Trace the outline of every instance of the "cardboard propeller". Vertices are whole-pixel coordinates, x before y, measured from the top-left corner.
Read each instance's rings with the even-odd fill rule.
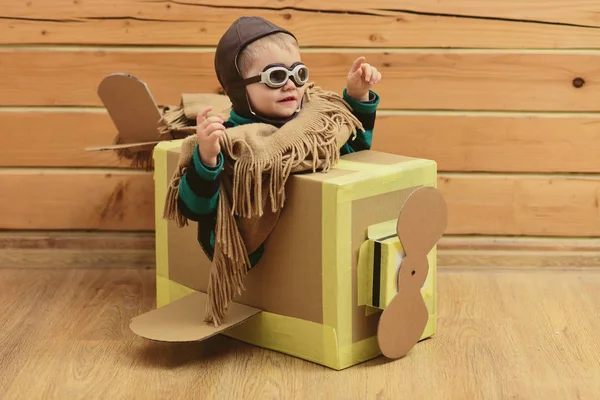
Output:
[[[410,194],[401,209],[396,228],[397,234],[407,256],[401,261],[398,277],[398,292],[383,312],[379,321],[377,337],[381,351],[388,358],[400,358],[406,355],[418,342],[426,326],[428,319],[428,311],[420,291],[428,276],[428,264],[427,255],[443,235],[447,225],[447,208],[444,199],[438,190],[433,187],[420,187]]]

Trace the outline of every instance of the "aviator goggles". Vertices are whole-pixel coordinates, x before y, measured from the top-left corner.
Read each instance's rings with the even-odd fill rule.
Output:
[[[307,83],[309,76],[309,69],[302,63],[295,63],[289,68],[282,64],[270,64],[258,75],[241,81],[231,85],[231,88],[235,88],[248,85],[254,83],[262,83],[274,89],[284,87],[290,77],[297,87],[302,86]]]

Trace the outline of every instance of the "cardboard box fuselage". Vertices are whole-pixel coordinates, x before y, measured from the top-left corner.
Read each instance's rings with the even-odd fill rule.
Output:
[[[370,151],[345,155],[331,171],[291,175],[286,186],[286,202],[277,225],[265,244],[265,255],[245,280],[246,291],[234,302],[264,310],[240,325],[226,330],[224,334],[259,346],[286,353],[336,369],[348,367],[380,355],[376,335],[381,310],[359,303],[359,291],[365,289],[359,273],[359,251],[367,239],[368,227],[397,219],[401,205],[410,193],[420,186],[436,186],[437,167],[434,161],[406,157]],[[180,141],[159,143],[155,150],[157,284],[157,307],[162,307],[195,291],[206,292],[211,263],[197,241],[197,223],[191,221],[188,227],[178,228],[175,223],[161,218],[168,181],[178,162]],[[436,296],[436,247],[429,254],[429,275],[421,291],[429,313],[429,321],[421,338],[431,337],[435,332]],[[205,309],[198,309],[201,315]]]

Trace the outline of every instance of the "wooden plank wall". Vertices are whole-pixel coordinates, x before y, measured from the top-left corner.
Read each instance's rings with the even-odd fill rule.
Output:
[[[148,82],[159,104],[175,104],[181,92],[217,91],[219,87],[212,67],[214,48],[222,32],[239,16],[256,13],[293,31],[298,37],[315,81],[325,88],[342,91],[348,67],[356,56],[363,55],[383,72],[384,80],[377,88],[382,98],[375,134],[374,149],[437,160],[440,171],[440,187],[448,200],[450,214],[448,235],[440,245],[441,265],[461,266],[600,265],[600,16],[600,3],[596,0],[485,0],[380,0],[364,1],[270,0],[191,0],[183,2],[170,0],[8,0],[0,3],[0,230],[0,266],[86,265],[153,266],[153,182],[151,173],[131,169],[109,153],[85,153],[83,147],[111,143],[115,131],[95,92],[104,75],[117,71],[128,72]],[[64,249],[65,259],[57,262],[52,249]]]

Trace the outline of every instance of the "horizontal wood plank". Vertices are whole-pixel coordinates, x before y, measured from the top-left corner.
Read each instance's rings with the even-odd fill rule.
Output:
[[[600,164],[597,160],[600,153],[600,115],[507,114],[463,113],[444,114],[440,113],[426,113],[418,114],[404,113],[400,115],[378,115],[374,132],[373,150],[436,160],[439,171],[478,172],[534,172],[539,173],[568,172],[595,173],[600,172]]]
[[[128,232],[96,232],[74,231],[2,231],[0,234],[0,250],[7,250],[97,250],[102,251],[111,250],[125,250],[144,251],[149,250],[154,251],[155,247],[155,236],[154,231]]]
[[[479,251],[491,251],[498,252],[502,251],[525,252],[557,252],[600,253],[600,237],[577,237],[571,238],[567,237],[511,236],[488,236],[480,235],[476,236],[462,235],[445,235],[438,243],[438,249],[445,251],[464,251],[468,250]],[[147,240],[145,234],[137,234],[141,243]]]
[[[154,189],[152,173],[129,173],[94,171],[19,170],[14,172],[0,169],[0,229],[69,230],[73,229],[96,230],[122,230],[127,231],[148,230],[154,228]]]
[[[600,267],[600,238],[570,238],[560,237],[556,238],[540,237],[459,236],[447,235],[440,240],[438,247],[438,265],[445,270],[492,268],[512,269],[535,268],[578,269],[583,268]]]
[[[376,122],[373,149],[398,154],[436,160],[440,171],[537,172],[568,172],[599,173],[600,169],[597,157],[600,152],[600,115],[590,114],[585,115],[453,113],[397,113],[392,115],[381,111]],[[0,111],[0,167],[130,167],[126,161],[119,161],[112,151],[96,152],[83,151],[85,147],[111,144],[116,132],[108,114],[102,109],[95,111],[62,110],[54,108],[43,111],[13,111],[9,108]]]
[[[12,0],[0,5],[0,43],[91,44],[179,45],[216,45],[221,35],[236,18],[251,14],[260,15],[294,32],[304,46],[385,47],[588,48],[597,48],[600,32],[597,17],[600,7],[594,0],[584,0],[574,3],[567,0],[545,3],[533,0],[521,2],[500,0],[481,2],[466,0],[449,2],[406,0],[379,0],[366,4],[357,0],[330,3],[314,0],[307,1],[281,0],[276,2],[256,1],[249,4],[240,0],[195,2],[114,0],[105,0],[101,2],[58,0],[51,3],[36,1],[27,2]]]
[[[577,269],[581,268],[600,267],[600,238],[531,237],[465,236],[445,235],[438,244],[438,266],[446,270],[492,268],[512,269],[537,268]]]
[[[103,0],[99,2],[88,2],[68,0],[56,0],[51,4],[39,1],[22,2],[17,0],[9,0],[0,4],[0,12],[6,18],[51,19],[75,22],[86,19],[121,18],[159,19],[166,20],[170,17],[183,21],[198,17],[192,14],[206,15],[205,21],[213,21],[208,17],[221,10],[219,14],[234,14],[242,9],[244,15],[251,15],[250,11],[256,11],[255,15],[263,16],[262,12],[274,11],[285,12],[294,11],[317,12],[332,16],[347,13],[379,16],[390,15],[395,12],[406,12],[418,14],[438,14],[459,17],[484,17],[490,19],[499,19],[588,26],[600,26],[597,16],[600,6],[595,0],[554,0],[550,2],[541,2],[537,0],[489,0],[485,2],[470,0],[454,0],[450,2],[435,0],[373,0],[367,3],[361,0],[345,0],[343,4],[334,2],[325,2],[318,0],[279,0],[275,3],[269,0],[254,0],[251,4],[244,0],[216,0],[176,2],[121,0]],[[232,22],[239,16],[229,15]],[[292,19],[282,17],[283,22]],[[159,11],[158,17],[152,14]]]
[[[155,268],[156,264],[155,253],[155,236],[153,231],[137,232],[105,232],[17,231],[5,231],[0,233],[0,268],[36,269],[43,268],[55,269],[72,268]]]
[[[600,252],[572,252],[538,251],[513,251],[507,250],[503,251],[469,250],[448,250],[444,251],[440,250],[438,253],[438,265],[445,270],[467,270],[496,268],[505,269],[549,268],[560,269],[579,269],[596,268],[600,267]]]
[[[116,231],[108,232],[73,231],[9,231],[0,231],[0,249],[39,250],[85,250],[89,249],[104,250],[155,250],[155,232],[151,230],[147,231],[129,232]],[[477,251],[539,251],[562,252],[600,252],[600,238],[570,237],[502,236],[488,236],[480,235],[474,236],[445,234],[438,243],[438,249],[442,251],[470,250]]]
[[[600,236],[600,176],[538,176],[516,175],[441,174],[439,181],[439,186],[447,201],[449,210],[448,234],[571,236]],[[137,231],[154,229],[154,182],[151,173],[114,172],[110,173],[82,171],[78,172],[43,170],[2,170],[0,176],[0,212],[0,229],[109,230]]]
[[[374,89],[381,95],[381,108],[407,109],[468,110],[600,111],[600,69],[596,68],[600,61],[600,52],[561,53],[553,52],[506,52],[398,50],[388,52],[372,51],[358,52],[350,51],[306,51],[302,58],[310,66],[312,80],[322,87],[340,93],[345,86],[347,73],[356,57],[366,54],[367,60],[382,71],[383,79]],[[179,104],[181,92],[218,92],[220,88],[214,72],[214,53],[210,51],[145,50],[141,51],[100,49],[46,51],[42,48],[37,50],[0,48],[0,106],[94,106],[102,104],[96,93],[99,82],[107,75],[116,72],[127,72],[145,81],[159,104]]]
[[[447,201],[449,210],[448,233],[459,234],[564,236],[600,236],[600,176],[569,176],[485,175],[445,174],[439,178],[439,187]]]
[[[0,269],[6,268],[15,269],[64,269],[69,268],[73,269],[90,268],[121,268],[125,269],[134,268],[147,269],[156,267],[154,250],[115,250],[81,249],[70,250],[62,249],[58,250],[52,249],[0,249]]]
[[[43,268],[80,268],[84,269],[105,268],[155,268],[155,236],[153,231],[128,233],[124,232],[105,232],[99,233],[74,231],[68,232],[6,231],[0,233],[0,268],[38,269]],[[551,268],[581,268],[600,267],[600,239],[572,238],[469,236],[445,235],[438,244],[438,267],[444,269],[468,269],[501,267],[505,269],[538,267]]]
[[[108,114],[102,109],[87,112],[75,111],[67,112],[54,109],[47,111],[13,111],[9,109],[0,110],[0,166],[7,167],[109,167],[130,168],[130,164],[125,160],[119,160],[114,151],[86,151],[85,148],[112,144],[117,131]]]

